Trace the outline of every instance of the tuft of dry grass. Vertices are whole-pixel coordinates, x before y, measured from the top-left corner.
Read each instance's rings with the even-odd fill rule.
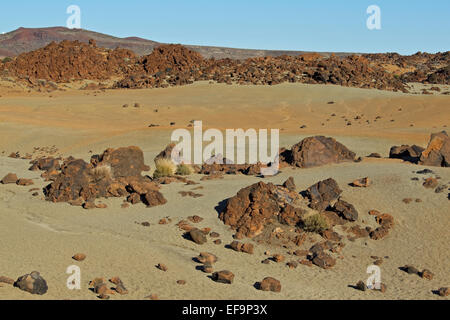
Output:
[[[176,166],[171,159],[163,158],[156,160],[156,169],[153,175],[155,179],[156,178],[165,177],[174,175],[176,171]]]
[[[308,232],[314,232],[318,233],[322,231],[326,230],[330,227],[329,226],[326,220],[322,215],[318,214],[314,214],[306,218],[303,222],[303,229]]]
[[[111,180],[112,178],[111,171],[111,167],[108,165],[103,165],[95,167],[91,171],[91,175],[95,183],[106,180]]]
[[[194,173],[194,169],[190,165],[182,163],[183,164],[178,165],[176,171],[176,173],[177,175],[186,176],[192,175]]]

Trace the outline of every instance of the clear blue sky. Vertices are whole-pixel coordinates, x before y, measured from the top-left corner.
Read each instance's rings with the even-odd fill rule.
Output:
[[[81,8],[81,28],[121,37],[136,36],[161,42],[236,47],[243,48],[327,51],[368,52],[398,52],[404,54],[410,54],[420,51],[434,52],[450,50],[450,0],[444,0],[319,0],[164,0],[129,0],[123,1],[109,0],[18,0],[14,1],[2,1],[0,9],[0,32],[8,32],[20,27],[34,27],[65,26],[68,15],[65,9],[73,3]],[[366,26],[367,15],[366,10],[368,6],[375,4],[381,8],[381,30],[368,30]]]

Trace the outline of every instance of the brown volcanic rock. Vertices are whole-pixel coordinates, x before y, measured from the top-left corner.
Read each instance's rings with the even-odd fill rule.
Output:
[[[450,83],[450,64],[447,66],[437,70],[429,75],[428,76],[426,80],[426,82],[436,84],[444,84],[449,85]]]
[[[293,146],[290,150],[286,150],[280,154],[280,160],[287,163],[292,166],[303,168],[307,168],[348,161],[354,161],[356,154],[334,139],[329,137],[319,136],[306,138],[297,144]]]
[[[28,292],[32,294],[43,295],[47,292],[48,288],[46,280],[41,277],[39,272],[35,271],[34,271],[29,274],[24,275],[18,278],[16,282],[14,284],[15,287],[17,287],[22,290]]]
[[[416,163],[418,162],[421,155],[421,153],[425,150],[421,147],[416,145],[411,146],[407,145],[404,145],[400,146],[393,146],[390,150],[389,158],[400,159],[404,160],[409,162]]]
[[[31,52],[22,54],[12,61],[6,64],[5,68],[12,74],[19,77],[29,79],[44,79],[49,81],[62,82],[68,82],[74,79],[81,80],[85,79],[96,80],[108,79],[113,76],[119,76],[127,69],[128,61],[136,58],[132,51],[124,49],[117,49],[111,50],[96,48],[85,43],[77,41],[69,41],[65,40],[59,43],[52,42],[45,47]]]
[[[17,175],[13,173],[9,173],[5,177],[4,176],[0,182],[3,184],[15,184],[18,180],[18,179]]]
[[[441,131],[443,132],[432,134],[430,140],[430,141],[426,149],[421,153],[419,164],[422,165],[439,166],[446,167],[450,167],[450,138],[445,131]]]
[[[199,68],[205,59],[198,53],[178,44],[168,44],[166,45],[162,45],[154,49],[152,53],[142,58],[141,62],[145,71],[149,74],[151,74],[171,69],[177,71],[188,71],[194,68]]]
[[[98,167],[104,165],[109,165],[111,168],[111,173],[113,178],[130,177],[140,176],[142,171],[148,171],[150,168],[144,164],[144,156],[142,151],[139,147],[132,146],[128,147],[124,147],[116,149],[108,149],[104,151],[102,155],[93,156],[90,162],[94,164]]]
[[[295,201],[298,196],[295,192],[291,192],[287,189],[281,186],[276,186],[271,183],[260,182],[242,189],[233,197],[227,200],[225,208],[220,214],[219,218],[227,225],[231,226],[237,233],[251,238],[261,233],[266,224],[276,221],[280,213],[283,216],[284,207]]]
[[[333,207],[335,211],[345,218],[347,220],[352,221],[356,221],[358,218],[358,213],[357,211],[353,205],[347,202],[342,200],[338,200]]]
[[[53,182],[45,188],[46,200],[56,202],[64,202],[79,203],[84,201],[86,206],[93,204],[95,199],[106,197],[127,197],[127,200],[133,204],[143,202],[148,206],[155,206],[165,204],[167,201],[159,191],[158,185],[141,176],[142,170],[148,170],[148,166],[145,166],[142,151],[136,147],[127,147],[129,148],[108,149],[101,155],[93,156],[89,164],[81,159],[67,159],[63,164],[61,168],[61,172],[57,174]]]
[[[281,292],[281,285],[280,281],[274,278],[270,277],[265,277],[259,284],[259,289],[263,291]]]
[[[308,197],[310,201],[310,207],[314,209],[319,211],[323,211],[330,206],[333,202],[337,201],[342,191],[335,180],[331,178],[321,181],[308,188],[305,193],[306,197]]]

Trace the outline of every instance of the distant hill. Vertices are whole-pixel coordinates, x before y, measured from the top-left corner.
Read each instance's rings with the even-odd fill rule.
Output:
[[[0,57],[12,56],[16,56],[22,53],[32,51],[43,47],[53,41],[59,42],[65,40],[86,42],[90,39],[96,40],[98,46],[112,49],[119,47],[129,49],[133,51],[138,55],[146,55],[152,52],[153,49],[162,43],[137,37],[120,38],[92,31],[81,29],[70,29],[63,27],[51,27],[47,28],[21,28],[4,34],[0,34]],[[232,48],[205,46],[185,45],[187,47],[199,53],[205,58],[209,58],[213,57],[217,59],[227,58],[236,59],[245,59],[255,57],[289,55],[298,55],[306,52],[304,51],[287,51],[240,49]],[[334,53],[343,56],[348,55],[348,53]],[[328,57],[331,53],[320,53]]]

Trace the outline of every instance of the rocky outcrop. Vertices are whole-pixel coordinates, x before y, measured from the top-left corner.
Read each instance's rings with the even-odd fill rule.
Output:
[[[46,200],[56,202],[68,202],[74,205],[91,204],[98,198],[119,197],[126,197],[128,201],[133,204],[142,202],[148,206],[155,206],[165,204],[166,200],[159,191],[158,185],[141,175],[143,170],[149,170],[149,167],[144,164],[144,159],[142,151],[136,147],[126,147],[128,148],[109,149],[100,155],[92,156],[90,164],[81,159],[76,159],[68,158],[61,166],[61,171],[54,177],[54,181],[45,188],[45,192]],[[84,207],[96,207],[87,205]]]
[[[330,137],[316,136],[306,138],[294,146],[289,150],[281,150],[280,155],[280,162],[296,167],[305,168],[315,167],[334,163],[338,163],[348,161],[354,161],[356,154],[340,143]]]
[[[422,165],[433,166],[450,167],[450,138],[445,131],[438,133],[432,134],[428,145],[426,149],[421,153],[419,164]]]
[[[227,200],[225,208],[220,214],[220,218],[225,224],[230,226],[240,234],[250,238],[260,234],[266,225],[279,219],[286,221],[291,214],[296,211],[291,207],[295,200],[299,198],[299,195],[282,186],[277,186],[271,183],[260,182],[242,189],[233,197]]]

